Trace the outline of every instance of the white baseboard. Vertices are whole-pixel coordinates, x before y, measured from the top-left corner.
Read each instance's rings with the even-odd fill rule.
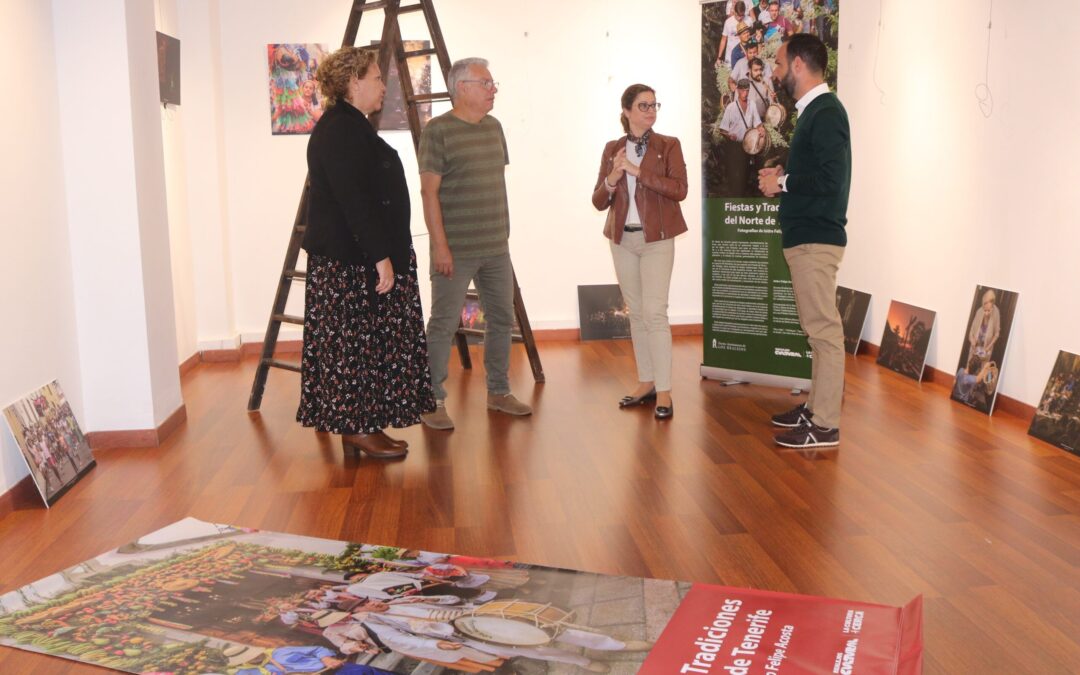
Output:
[[[278,342],[298,341],[302,340],[302,329],[293,327],[287,328],[283,327],[279,333]],[[264,340],[265,331],[253,331],[251,332],[245,332],[240,334],[239,339],[243,344],[260,343]]]
[[[230,338],[207,340],[200,340],[197,344],[197,351],[201,352],[206,351],[211,351],[234,350],[239,349],[241,345],[241,335],[238,334]]]

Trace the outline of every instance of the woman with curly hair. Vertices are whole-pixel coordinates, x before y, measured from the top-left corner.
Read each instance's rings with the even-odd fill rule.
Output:
[[[404,457],[408,444],[384,434],[385,427],[401,428],[419,423],[421,413],[435,410],[410,228],[410,201],[403,167],[396,151],[377,135],[367,116],[381,108],[386,89],[373,51],[346,46],[325,59],[316,72],[325,109],[311,136],[307,150],[309,181],[307,225],[302,246],[308,252],[300,404],[296,418],[305,426],[341,435],[344,448],[379,459]]]

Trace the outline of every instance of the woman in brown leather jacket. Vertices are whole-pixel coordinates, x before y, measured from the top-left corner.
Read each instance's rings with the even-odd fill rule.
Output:
[[[620,407],[636,406],[656,400],[655,417],[663,419],[673,416],[671,393],[671,332],[667,314],[669,289],[674,257],[674,237],[688,230],[679,205],[687,193],[687,173],[679,139],[652,132],[659,108],[653,88],[636,83],[627,88],[621,99],[621,121],[625,134],[605,145],[592,200],[595,208],[608,211],[604,233],[609,239],[617,278],[630,314],[631,332],[640,385],[618,403]]]

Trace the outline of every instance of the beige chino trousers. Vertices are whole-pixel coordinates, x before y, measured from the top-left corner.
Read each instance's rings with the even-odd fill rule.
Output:
[[[645,243],[643,232],[623,232],[620,244],[610,243],[616,276],[630,315],[631,334],[638,373],[639,382],[653,382],[657,391],[671,391],[672,340],[667,311],[670,285],[674,258],[674,239]]]
[[[813,354],[811,387],[806,405],[813,412],[813,423],[826,428],[839,428],[844,381],[845,358],[843,329],[840,315],[836,305],[836,279],[839,266],[844,254],[844,247],[826,244],[805,244],[783,249],[789,267],[800,325],[806,333]]]

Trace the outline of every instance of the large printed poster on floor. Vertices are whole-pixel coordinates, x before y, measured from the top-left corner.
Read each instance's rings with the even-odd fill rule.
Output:
[[[186,675],[284,675],[289,673],[420,674],[494,673],[506,675],[570,675],[578,673],[800,674],[916,675],[922,671],[921,597],[900,608],[847,601],[635,577],[618,577],[468,556],[313,538],[213,524],[188,518],[62,572],[0,596],[0,644],[131,673]],[[63,662],[41,659],[40,672],[62,672]]]
[[[795,102],[772,77],[776,54],[785,37],[801,31],[816,34],[826,43],[829,54],[828,85],[835,91],[840,0],[763,2],[758,4],[724,0],[702,4],[703,311],[704,341],[702,372],[704,376],[803,388],[809,386],[811,351],[799,324],[789,273],[782,249],[778,217],[779,199],[765,198],[756,186],[758,170],[785,164],[796,121]]]

